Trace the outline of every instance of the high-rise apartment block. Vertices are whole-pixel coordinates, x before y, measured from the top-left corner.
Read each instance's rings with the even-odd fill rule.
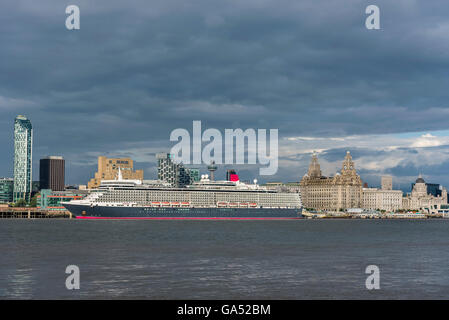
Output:
[[[32,153],[33,131],[31,121],[24,116],[19,115],[15,118],[14,129],[14,177],[13,202],[23,199],[30,202],[32,189]]]
[[[39,185],[40,189],[50,189],[53,191],[63,191],[65,187],[65,160],[60,156],[49,156],[40,160],[40,183]]]
[[[143,170],[133,170],[133,160],[129,158],[108,158],[101,155],[98,159],[98,170],[95,175],[88,183],[88,189],[96,188],[100,186],[102,180],[115,180],[118,176],[118,170],[120,167],[121,174],[123,179],[128,180],[143,180]]]
[[[192,184],[195,180],[196,174],[192,174],[189,169],[185,168],[182,164],[176,163],[173,160],[170,154],[166,153],[160,153],[155,156],[158,162],[158,179],[169,183],[174,187],[183,187],[187,185]]]

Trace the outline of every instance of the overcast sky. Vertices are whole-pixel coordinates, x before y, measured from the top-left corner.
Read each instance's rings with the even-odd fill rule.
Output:
[[[204,128],[252,128],[279,129],[280,167],[276,176],[258,178],[263,181],[299,181],[306,171],[312,150],[317,150],[324,174],[332,175],[339,169],[346,150],[350,150],[363,180],[374,186],[379,184],[381,174],[392,174],[395,187],[406,189],[421,171],[427,181],[449,185],[449,2],[445,0],[422,1],[414,0],[342,0],[338,1],[230,0],[138,0],[120,1],[2,0],[0,4],[0,139],[2,150],[0,157],[0,176],[13,176],[13,120],[18,113],[30,117],[34,127],[34,179],[38,180],[38,160],[45,155],[63,155],[66,159],[66,183],[83,184],[95,173],[97,155],[131,156],[145,172],[145,178],[156,178],[154,153],[169,150],[174,143],[169,141],[170,132],[177,128],[192,129],[192,120],[201,120]],[[74,4],[81,9],[81,30],[69,31],[65,28],[65,7]],[[365,8],[371,4],[379,5],[381,13],[381,30],[367,30]],[[245,180],[257,177],[258,168],[246,166],[239,171]],[[217,176],[224,177],[224,166]]]

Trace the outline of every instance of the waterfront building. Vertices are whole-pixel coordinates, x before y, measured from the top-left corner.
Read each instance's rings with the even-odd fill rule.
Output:
[[[435,214],[442,215],[443,218],[449,218],[449,204],[438,204],[440,205],[435,205],[432,207],[425,208],[423,211],[428,214]]]
[[[65,161],[63,157],[59,156],[49,156],[40,160],[40,189],[50,189],[54,191],[63,191],[65,186]]]
[[[319,210],[330,210],[335,211],[344,210],[350,208],[357,208],[361,206],[362,198],[362,182],[360,177],[357,173],[355,167],[351,154],[348,150],[343,161],[341,171],[332,177],[326,177],[322,175],[319,163],[315,152],[312,156],[308,171],[300,181],[300,190],[302,198],[302,203],[305,208],[311,208]]]
[[[37,197],[37,209],[43,209],[53,211],[62,211],[67,210],[61,204],[62,201],[80,200],[87,196],[90,192],[86,190],[75,190],[77,189],[62,191],[53,191],[49,189],[41,189],[40,193]]]
[[[172,155],[167,153],[157,153],[156,157],[158,164],[158,179],[165,182],[169,183],[172,187],[183,187],[192,184],[195,180],[194,176],[197,174],[191,176],[190,170],[184,167],[182,163],[175,163],[172,158]]]
[[[402,209],[402,202],[403,192],[400,190],[393,190],[391,185],[393,185],[391,176],[381,176],[381,189],[364,187],[362,190],[362,208],[374,210],[395,211]]]
[[[31,121],[24,116],[19,115],[15,118],[14,127],[14,178],[13,197],[13,201],[16,202],[20,199],[23,199],[28,202],[31,200],[32,184],[32,153],[33,131]]]
[[[13,202],[13,194],[14,180],[11,178],[0,178],[0,203],[5,204]]]
[[[442,186],[441,192],[441,196],[435,196],[429,193],[427,186],[424,180],[420,174],[414,185],[411,193],[403,197],[403,208],[407,210],[419,210],[436,206],[448,203],[447,190]]]
[[[143,174],[143,170],[133,170],[133,160],[129,158],[108,158],[104,156],[98,156],[98,169],[94,177],[88,183],[88,189],[92,189],[100,186],[102,180],[113,180],[117,178],[119,168],[120,168],[123,179],[128,180],[143,180],[144,176]]]
[[[362,203],[362,208],[366,209],[390,211],[396,211],[402,209],[402,202],[403,192],[400,190],[389,190],[373,188],[363,188]]]
[[[426,181],[427,193],[432,195],[436,197],[441,196],[442,196],[442,186],[439,184],[431,183],[427,183]],[[414,189],[415,183],[412,183],[411,186],[412,191]]]

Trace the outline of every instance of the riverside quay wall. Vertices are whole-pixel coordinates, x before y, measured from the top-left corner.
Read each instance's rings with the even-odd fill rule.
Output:
[[[0,219],[36,219],[59,218],[73,218],[70,212],[65,210],[56,212],[43,209],[33,208],[23,207],[25,208],[5,207],[0,207]]]

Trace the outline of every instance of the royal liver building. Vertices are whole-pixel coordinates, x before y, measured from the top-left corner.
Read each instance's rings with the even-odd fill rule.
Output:
[[[328,177],[322,176],[320,166],[316,154],[313,154],[308,173],[304,175],[300,183],[303,206],[306,208],[311,208],[321,210],[334,210],[338,211],[350,208],[357,208],[361,207],[362,195],[362,182],[359,175],[356,172],[353,160],[349,151],[347,151],[345,158],[343,162],[341,172],[332,177]]]

